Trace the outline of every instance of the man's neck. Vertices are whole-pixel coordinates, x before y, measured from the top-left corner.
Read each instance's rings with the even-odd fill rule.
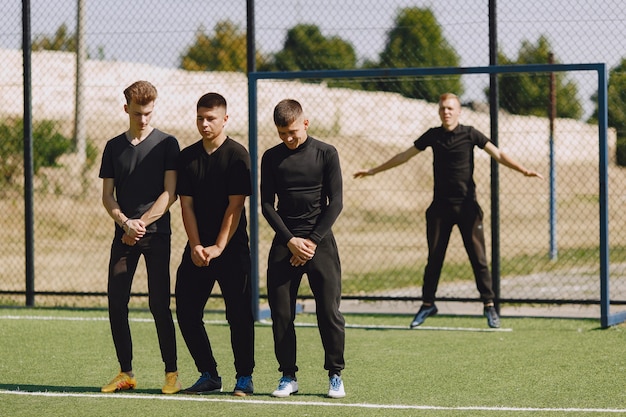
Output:
[[[126,132],[126,136],[127,138],[131,143],[131,144],[135,145],[143,141],[152,132],[154,128],[151,126],[149,126],[142,130],[134,131],[130,129]]]
[[[210,139],[204,139],[202,140],[205,151],[209,154],[211,154],[216,150],[224,143],[227,138],[227,135],[221,135],[217,137],[209,140]]]
[[[447,125],[449,126],[443,125],[441,126],[447,131],[453,131],[458,125],[459,127],[459,123],[457,123],[453,125]]]

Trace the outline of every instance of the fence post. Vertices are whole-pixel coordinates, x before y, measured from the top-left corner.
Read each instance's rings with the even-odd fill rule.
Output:
[[[33,148],[32,144],[33,140],[32,129],[32,102],[31,81],[32,73],[31,50],[31,39],[30,0],[22,0],[22,22],[23,26],[22,31],[22,42],[24,74],[23,76],[24,110],[23,124],[24,134],[24,192],[25,214],[25,275],[26,305],[30,307],[34,306],[34,215],[33,192]]]

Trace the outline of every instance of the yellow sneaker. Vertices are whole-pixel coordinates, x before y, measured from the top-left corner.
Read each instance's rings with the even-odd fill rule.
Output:
[[[180,381],[178,379],[178,371],[174,372],[167,372],[165,375],[165,384],[162,388],[162,394],[174,394],[180,391],[182,388]]]
[[[110,383],[106,385],[101,388],[101,392],[106,393],[111,393],[120,390],[127,390],[136,388],[137,383],[135,377],[131,376],[124,372],[120,372]]]

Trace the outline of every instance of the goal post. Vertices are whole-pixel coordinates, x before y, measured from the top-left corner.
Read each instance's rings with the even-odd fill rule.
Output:
[[[259,187],[258,110],[258,80],[300,80],[342,79],[391,78],[437,76],[454,76],[470,74],[484,74],[493,75],[519,73],[550,73],[580,71],[593,72],[597,74],[598,121],[599,183],[598,195],[599,199],[599,269],[600,291],[599,298],[601,327],[607,327],[626,321],[626,312],[610,313],[609,272],[609,229],[608,169],[609,159],[608,136],[608,101],[607,96],[608,84],[606,63],[582,63],[580,64],[551,64],[501,65],[478,67],[405,68],[391,69],[322,70],[312,71],[274,72],[249,72],[248,78],[249,148],[252,164],[253,193],[250,200],[250,226],[253,280],[255,291],[256,316],[258,317],[259,293],[259,202],[258,191]],[[498,268],[492,268],[493,279],[497,294],[499,294],[500,278]],[[492,181],[498,181],[498,171],[492,169]],[[498,242],[501,237],[494,234],[492,229],[492,242]],[[492,200],[499,198],[497,190],[491,194]],[[491,213],[492,219],[499,219],[499,213]],[[499,261],[492,258],[492,262]]]

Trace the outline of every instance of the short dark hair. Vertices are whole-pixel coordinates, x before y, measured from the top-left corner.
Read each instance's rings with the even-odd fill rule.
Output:
[[[145,105],[155,100],[158,95],[156,87],[149,82],[141,80],[135,82],[126,88],[123,92],[126,100],[127,104],[130,104],[132,100],[137,104],[141,105]]]
[[[273,116],[275,125],[279,127],[284,127],[288,126],[299,118],[303,115],[303,110],[301,105],[298,101],[291,99],[284,99],[278,103],[275,107]]]
[[[211,108],[222,107],[227,110],[227,103],[225,98],[221,95],[214,92],[210,92],[205,94],[198,100],[197,105],[197,109],[202,108],[200,107],[207,108]]]

